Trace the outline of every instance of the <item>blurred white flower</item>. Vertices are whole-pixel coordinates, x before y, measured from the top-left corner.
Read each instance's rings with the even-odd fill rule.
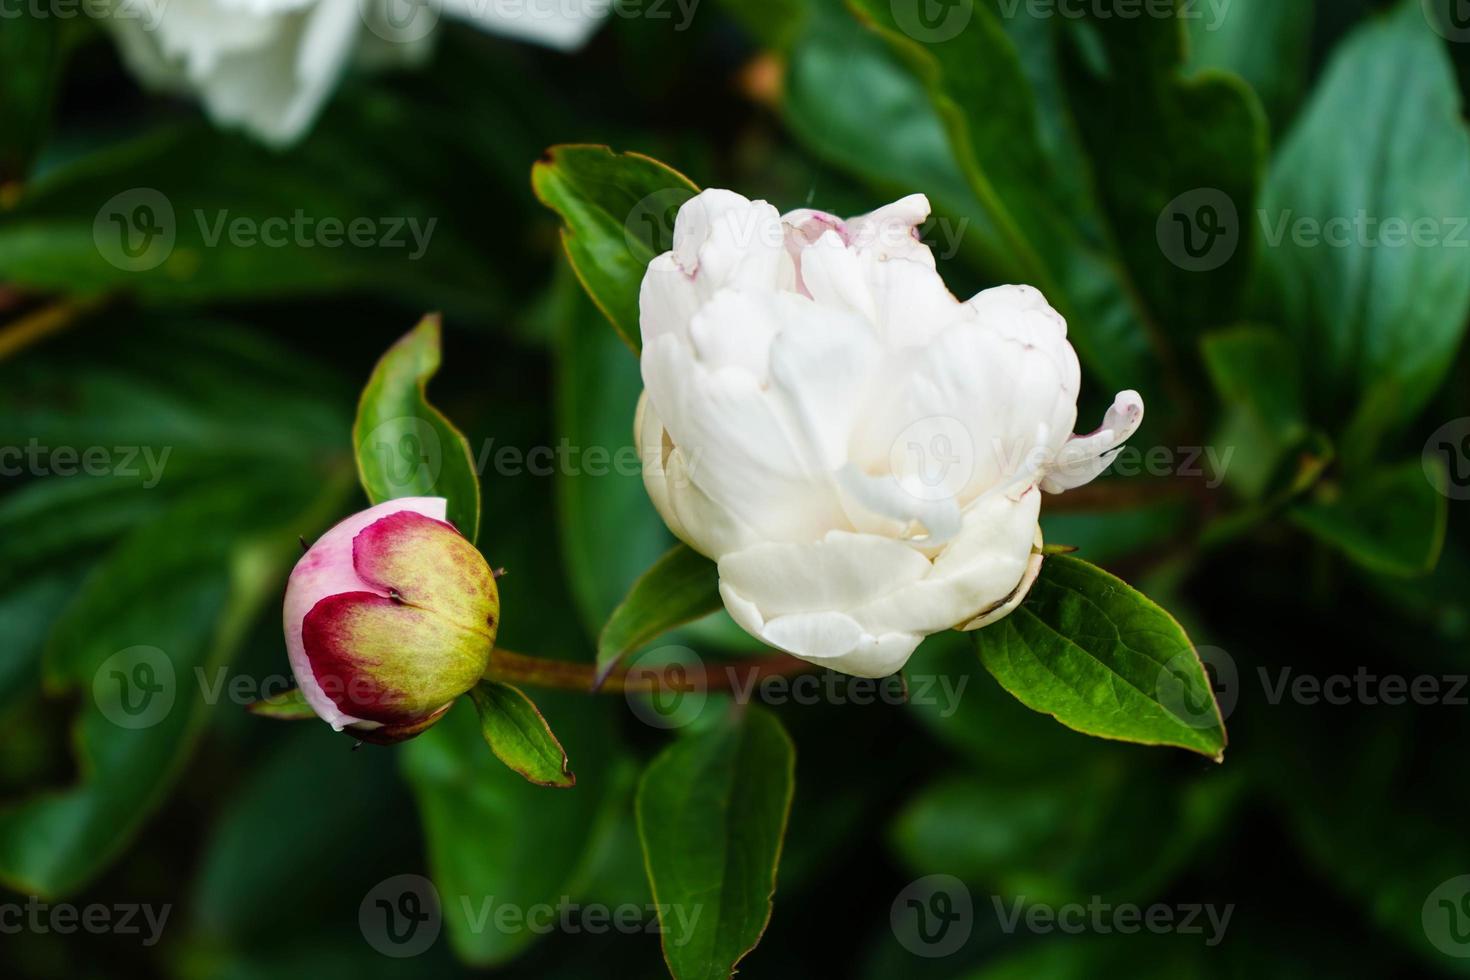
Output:
[[[145,85],[198,98],[215,123],[241,128],[267,143],[286,146],[307,131],[351,62],[371,67],[420,60],[426,53],[441,13],[475,24],[487,31],[570,51],[585,43],[609,8],[611,0],[118,0],[103,19],[115,36],[126,64]]]
[[[1133,390],[1118,395],[1097,432],[1074,437],[1080,370],[1062,319],[1031,286],[999,286],[961,303],[946,289],[916,228],[930,213],[927,198],[917,194],[850,221],[807,209],[780,216],[771,205],[724,190],[707,190],[683,205],[677,216],[673,249],[651,261],[641,289],[642,374],[645,386],[636,427],[648,493],[671,530],[696,550],[717,560],[724,606],[742,627],[772,647],[850,674],[879,677],[900,669],[925,635],[952,628],[973,629],[1003,617],[1019,604],[1040,570],[1040,491],[1059,492],[1093,480],[1142,420],[1143,402]]]

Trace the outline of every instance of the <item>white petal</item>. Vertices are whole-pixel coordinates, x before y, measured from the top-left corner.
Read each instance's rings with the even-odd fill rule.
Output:
[[[1047,474],[1041,485],[1048,493],[1059,493],[1084,485],[1092,480],[1106,469],[1123,444],[1140,426],[1144,412],[1142,398],[1136,391],[1127,390],[1117,394],[1113,403],[1106,412],[1101,428],[1088,435],[1071,437],[1047,468]]]

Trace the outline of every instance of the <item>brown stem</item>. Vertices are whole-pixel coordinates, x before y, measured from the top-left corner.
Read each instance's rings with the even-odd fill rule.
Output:
[[[89,298],[80,300],[62,300],[29,313],[0,327],[0,361],[7,358],[43,339],[66,329],[101,306],[106,301],[100,298]]]
[[[782,654],[778,654],[717,663],[691,668],[676,664],[660,669],[638,668],[631,672],[621,667],[609,675],[599,687],[595,682],[596,668],[594,664],[535,657],[496,647],[484,675],[486,679],[573,691],[608,693],[696,690],[719,692],[748,689],[750,685],[766,677],[791,675],[817,669],[813,664]]]

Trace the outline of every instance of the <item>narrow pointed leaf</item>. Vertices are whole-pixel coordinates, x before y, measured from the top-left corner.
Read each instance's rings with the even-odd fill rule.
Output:
[[[599,683],[613,670],[621,658],[673,628],[703,617],[721,608],[716,568],[713,562],[683,544],[677,544],[636,580],[628,595],[614,611],[598,638],[597,675]]]
[[[520,689],[506,683],[484,680],[469,692],[479,714],[482,732],[493,753],[510,768],[534,784],[568,789],[576,783],[565,751],[536,706]]]
[[[247,711],[257,716],[287,721],[306,720],[317,717],[298,687],[265,698],[247,705]]]
[[[379,361],[362,392],[353,433],[358,469],[364,490],[372,504],[409,496],[439,496],[448,499],[448,520],[471,542],[477,539],[481,507],[479,482],[468,443],[450,421],[426,399],[426,386],[441,364],[441,327],[438,315],[429,315],[389,349]]]

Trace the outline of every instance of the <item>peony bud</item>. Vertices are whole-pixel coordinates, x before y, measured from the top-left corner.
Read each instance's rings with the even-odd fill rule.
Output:
[[[317,715],[340,731],[347,728],[364,740],[388,743],[412,737],[436,722],[458,696],[470,690],[482,677],[493,647],[499,619],[499,597],[494,575],[479,551],[445,520],[446,500],[422,497],[391,500],[345,519],[323,535],[301,558],[289,578],[284,605],[285,637],[292,669],[302,694]]]
[[[635,424],[649,496],[671,530],[693,548],[717,561],[723,604],[738,624],[767,644],[836,670],[874,678],[900,669],[925,635],[952,628],[976,629],[1005,616],[1021,602],[1040,570],[1040,496],[1078,487],[1100,474],[1143,417],[1137,392],[1120,392],[1096,433],[1073,436],[1081,372],[1062,317],[1030,286],[1001,286],[961,301],[948,292],[917,229],[930,212],[927,199],[917,194],[853,220],[807,209],[786,214],[726,190],[706,190],[682,205],[676,220],[672,249],[650,262],[640,294],[644,395]]]

